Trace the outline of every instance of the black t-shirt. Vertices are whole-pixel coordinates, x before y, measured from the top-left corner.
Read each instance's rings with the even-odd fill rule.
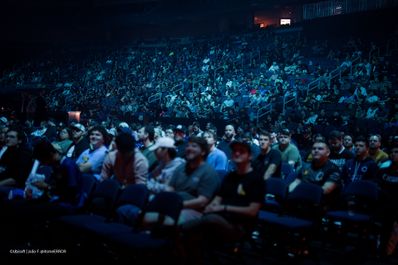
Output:
[[[354,158],[354,156],[349,150],[345,149],[340,153],[331,152],[329,156],[330,161],[333,162],[341,171],[346,161]]]
[[[255,202],[262,203],[264,199],[265,189],[265,184],[263,178],[254,171],[249,172],[249,173],[242,175],[237,174],[236,172],[232,172],[225,176],[224,180],[218,193],[218,196],[222,197],[222,202],[223,204],[239,206],[248,206],[250,203]]]
[[[265,191],[265,183],[262,177],[257,172],[253,171],[243,175],[239,175],[234,171],[225,176],[220,189],[217,195],[222,197],[222,204],[237,206],[249,206],[253,202],[261,203],[264,201]],[[244,223],[250,219],[247,216],[239,215],[230,212],[222,213],[222,214],[226,219],[233,223]],[[255,220],[255,218],[251,218],[251,219]]]
[[[335,164],[330,161],[327,161],[323,166],[319,168],[315,168],[312,164],[306,164],[300,171],[298,175],[298,178],[305,182],[316,184],[322,186],[325,184],[323,183],[330,181],[330,182],[334,182],[339,185],[341,184],[341,173],[339,169]]]
[[[271,164],[275,164],[277,167],[275,173],[271,176],[274,177],[280,178],[281,176],[281,155],[280,151],[273,149],[272,149],[265,155],[260,153],[257,157],[253,162],[253,167],[255,172],[256,171],[260,176],[264,176],[265,173],[270,165]]]

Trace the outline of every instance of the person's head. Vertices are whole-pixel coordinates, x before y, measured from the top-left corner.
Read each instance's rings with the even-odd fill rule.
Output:
[[[278,140],[279,146],[284,147],[290,144],[291,138],[291,133],[289,129],[285,128],[280,131],[278,135]]]
[[[122,153],[125,154],[132,152],[134,152],[135,148],[135,140],[132,134],[126,133],[119,133],[115,138],[115,142],[117,150]]]
[[[327,161],[330,154],[330,150],[326,142],[315,142],[312,147],[311,153],[313,158],[312,162],[322,163]]]
[[[241,140],[245,142],[250,143],[252,142],[252,134],[249,132],[244,132],[241,138]]]
[[[199,122],[195,121],[192,123],[192,131],[196,134],[200,132],[200,126]]]
[[[278,136],[276,132],[271,132],[270,134],[270,138],[271,144],[277,143],[278,142],[277,137]]]
[[[205,131],[206,130],[211,130],[216,131],[216,129],[215,125],[210,122],[206,123]]]
[[[205,160],[209,152],[208,144],[206,140],[204,138],[200,137],[192,136],[188,141],[185,151],[185,157],[188,162],[193,161],[199,159]]]
[[[365,158],[368,154],[369,149],[369,145],[367,140],[366,138],[362,136],[358,136],[355,141],[355,154],[357,158]]]
[[[15,128],[11,127],[12,128],[9,128],[5,135],[5,144],[9,147],[17,147],[25,143],[26,141],[26,136],[24,132],[24,131],[19,128]]]
[[[174,133],[172,128],[169,128],[165,130],[165,136],[170,138],[174,139]]]
[[[375,150],[379,149],[381,146],[381,136],[377,134],[372,134],[371,136],[370,134],[369,141],[369,148]]]
[[[250,144],[244,141],[233,141],[230,145],[231,151],[232,149],[231,156],[231,160],[237,164],[248,163],[250,162],[252,157],[251,154],[251,149]]]
[[[65,140],[70,139],[72,134],[70,129],[66,127],[62,128],[59,132],[59,138],[61,141]]]
[[[76,123],[71,126],[72,136],[73,140],[76,140],[74,141],[81,139],[84,135],[86,131],[85,127],[81,124],[80,123]]]
[[[203,138],[206,139],[206,140],[208,144],[210,149],[214,146],[215,146],[217,139],[215,138],[217,138],[213,131],[209,130],[210,131],[205,131],[203,134]]]
[[[33,153],[33,158],[38,160],[41,164],[46,165],[50,165],[59,160],[59,159],[61,155],[62,151],[59,145],[50,143],[48,140],[42,139],[34,146]]]
[[[90,129],[89,134],[90,145],[92,149],[96,149],[108,143],[108,134],[105,128],[101,126],[94,126],[94,127]]]
[[[353,139],[351,135],[345,135],[343,139],[343,144],[345,148],[349,149],[353,147]]]
[[[396,143],[394,143],[390,149],[389,155],[392,162],[392,163],[397,164],[398,164],[398,142]]]
[[[174,138],[176,142],[179,142],[184,140],[185,136],[185,129],[183,125],[177,125],[175,129],[174,130]]]
[[[259,133],[259,145],[262,151],[268,151],[271,145],[271,134],[269,132],[262,130],[260,130]]]
[[[154,151],[156,156],[159,161],[165,161],[169,159],[171,159],[171,160],[175,158],[177,154],[177,152],[174,139],[173,139],[169,137],[161,137],[157,139],[155,144],[149,148]]]
[[[325,142],[326,140],[324,136],[322,134],[318,133],[316,134],[314,134],[313,136],[313,140],[314,144],[316,142]]]
[[[229,138],[229,140],[234,138],[236,134],[235,129],[233,125],[229,124],[230,125],[226,125],[224,133],[224,135],[228,140]]]
[[[138,139],[143,142],[147,141],[148,139],[151,142],[155,141],[154,140],[155,135],[155,131],[153,126],[142,126],[138,131]]]
[[[339,152],[342,148],[342,135],[340,131],[334,130],[332,131],[331,131],[328,138],[328,142],[331,150],[335,152]]]

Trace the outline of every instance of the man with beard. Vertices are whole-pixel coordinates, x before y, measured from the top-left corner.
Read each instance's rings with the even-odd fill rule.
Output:
[[[325,142],[314,142],[311,153],[313,158],[310,164],[303,166],[299,173],[297,177],[289,186],[289,192],[293,191],[302,181],[315,184],[321,186],[324,192],[326,203],[333,203],[338,190],[341,185],[341,175],[340,171],[336,165],[329,160],[330,150],[328,146]]]
[[[186,163],[177,167],[168,184],[165,191],[177,192],[182,197],[184,209],[182,211],[179,220],[180,224],[185,222],[202,216],[202,212],[208,203],[210,202],[219,186],[220,180],[217,173],[215,171],[210,165],[206,163],[206,158],[208,154],[208,143],[204,138],[196,137],[191,137],[189,140],[185,150],[185,155]]]

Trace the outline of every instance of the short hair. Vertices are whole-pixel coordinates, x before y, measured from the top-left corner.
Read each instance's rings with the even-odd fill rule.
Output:
[[[364,137],[366,136],[361,135],[356,137],[354,142],[364,142],[367,147],[369,147],[369,143],[368,138]]]
[[[21,141],[21,144],[26,144],[27,140],[27,136],[24,130],[20,127],[16,126],[11,126],[13,127],[8,127],[8,129],[6,133],[6,134],[11,131],[15,131],[17,134],[18,141]]]
[[[318,134],[313,135],[313,138],[314,142],[326,142],[326,140],[324,136],[320,133],[316,133]],[[316,138],[321,138],[318,140],[316,140]]]
[[[336,139],[341,140],[342,140],[342,134],[341,132],[337,130],[334,130],[330,132],[328,136],[328,140]]]
[[[212,136],[216,141],[217,139],[217,135],[215,131],[211,129],[210,129],[208,130],[207,130],[203,132],[202,136],[203,138],[204,134],[208,134]]]
[[[144,126],[144,131],[147,135],[148,133],[148,137],[150,141],[154,141],[155,133],[155,128],[153,126],[149,125],[148,126]]]
[[[199,137],[193,136],[189,138],[188,142],[190,142],[198,144],[200,146],[201,150],[205,152],[205,158],[206,158],[209,152],[209,149],[207,141],[202,137]]]
[[[288,128],[284,128],[280,130],[279,134],[282,135],[286,135],[291,136],[291,133],[289,129]]]
[[[330,148],[327,142],[326,141],[318,140],[320,141],[316,141],[311,145],[314,146],[315,144],[319,144],[320,143],[325,145],[328,150],[330,150]]]
[[[270,139],[271,139],[271,133],[263,129],[261,129],[258,131],[258,135],[261,136],[261,135],[266,136]]]

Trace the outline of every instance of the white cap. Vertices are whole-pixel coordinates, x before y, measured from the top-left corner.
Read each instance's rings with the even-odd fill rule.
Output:
[[[78,123],[74,124],[70,127],[75,128],[83,132],[85,132],[85,128],[82,124]]]
[[[150,151],[156,150],[156,149],[161,147],[166,148],[176,148],[174,139],[173,139],[169,137],[161,137],[157,139],[156,143],[149,148]]]
[[[129,125],[125,122],[121,122],[121,124],[120,122],[118,127],[129,128]]]

